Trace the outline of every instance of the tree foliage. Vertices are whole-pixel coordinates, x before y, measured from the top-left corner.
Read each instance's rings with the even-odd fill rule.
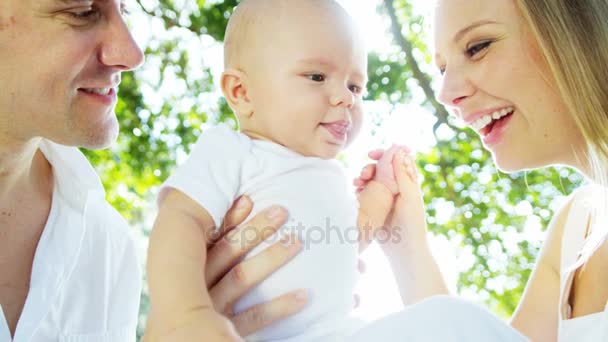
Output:
[[[377,11],[387,21],[387,33],[395,42],[391,50],[370,53],[367,101],[387,102],[394,105],[415,100],[414,93],[425,94],[420,104],[438,118],[433,130],[448,132],[449,140],[438,135],[437,144],[430,152],[417,157],[424,179],[423,186],[428,212],[429,229],[433,234],[442,235],[462,246],[462,250],[472,254],[474,259],[459,278],[458,291],[473,291],[497,312],[506,316],[512,313],[520,297],[540,246],[540,238],[531,238],[528,230],[532,227],[546,227],[553,213],[553,200],[571,192],[581,181],[581,177],[566,169],[552,169],[505,175],[496,170],[490,157],[473,131],[460,129],[436,101],[431,84],[432,79],[429,53],[427,49],[423,17],[415,13],[409,0],[382,0]],[[137,229],[147,235],[146,219],[150,214],[147,205],[154,195],[149,191],[157,186],[169,175],[177,160],[185,155],[207,123],[234,121],[233,115],[224,101],[214,91],[214,81],[208,65],[198,70],[198,64],[191,60],[192,50],[184,41],[198,41],[204,50],[202,40],[221,43],[228,17],[238,1],[137,0],[138,9],[132,11],[149,20],[151,33],[154,27],[161,27],[163,36],[150,36],[144,47],[148,62],[141,70],[123,75],[117,112],[121,125],[121,131],[117,144],[107,151],[84,151],[103,177],[108,199]],[[142,316],[147,311],[148,301],[144,293],[142,303]],[[441,217],[447,208],[451,214],[448,221]]]

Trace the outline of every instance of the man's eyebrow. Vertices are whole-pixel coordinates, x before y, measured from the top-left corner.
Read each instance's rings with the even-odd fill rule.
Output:
[[[56,5],[69,6],[80,6],[91,5],[96,2],[98,1],[96,0],[55,0]]]
[[[478,27],[490,24],[498,24],[498,22],[491,20],[482,20],[474,22],[473,23],[462,29],[455,34],[453,41],[456,43],[460,40],[461,40],[464,35],[474,29]]]

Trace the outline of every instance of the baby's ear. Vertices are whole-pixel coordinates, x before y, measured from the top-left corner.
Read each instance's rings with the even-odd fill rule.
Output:
[[[248,83],[247,74],[240,70],[236,69],[227,69],[222,73],[221,80],[221,89],[229,105],[238,116],[249,117],[253,114],[253,106],[248,90]]]

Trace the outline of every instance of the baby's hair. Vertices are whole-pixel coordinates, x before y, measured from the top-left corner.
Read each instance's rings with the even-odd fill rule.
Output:
[[[270,1],[264,0],[242,0],[236,8],[229,19],[225,34],[224,47],[224,66],[226,69],[231,68],[237,68],[241,67],[240,57],[244,56],[249,47],[255,44],[257,38],[253,28],[264,20],[256,11],[254,3],[258,6],[268,6]]]

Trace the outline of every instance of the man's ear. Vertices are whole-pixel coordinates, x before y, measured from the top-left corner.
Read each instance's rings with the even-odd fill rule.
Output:
[[[238,116],[250,117],[253,113],[253,104],[248,92],[248,83],[247,74],[240,70],[236,69],[227,69],[222,73],[221,80],[221,89],[229,105]]]

